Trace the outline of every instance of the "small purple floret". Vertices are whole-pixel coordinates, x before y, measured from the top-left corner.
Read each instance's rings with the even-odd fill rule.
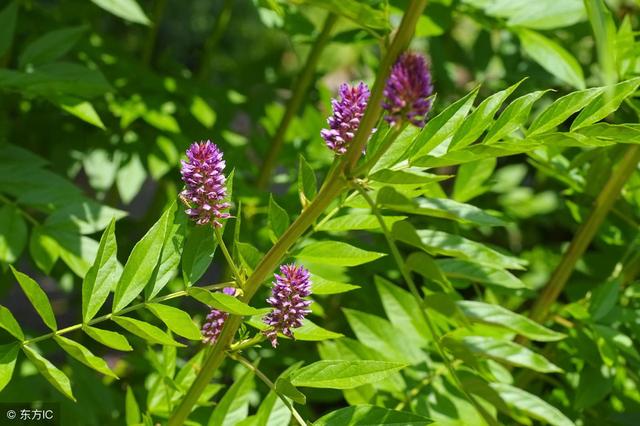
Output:
[[[280,267],[280,275],[274,273],[275,279],[273,285],[271,297],[266,300],[274,309],[262,319],[270,327],[263,332],[271,342],[274,349],[277,345],[277,334],[281,333],[290,338],[294,338],[292,330],[301,326],[306,315],[310,312],[309,307],[312,301],[303,299],[311,294],[311,285],[309,272],[305,267],[292,264],[287,264]]]
[[[368,86],[365,83],[361,82],[356,86],[351,87],[347,84],[342,84],[339,89],[340,98],[332,100],[333,115],[327,119],[330,128],[321,130],[321,135],[328,147],[339,155],[346,153],[350,142],[354,137],[357,131],[362,117],[365,111],[370,94]]]
[[[385,99],[382,107],[388,112],[384,119],[392,125],[406,120],[418,127],[424,127],[427,117],[432,105],[433,86],[430,71],[424,56],[410,52],[404,52],[397,60],[393,67],[383,92]]]
[[[199,225],[204,225],[210,223],[217,227],[222,227],[220,220],[227,218],[231,215],[223,211],[230,207],[229,203],[225,201],[226,195],[226,179],[223,173],[225,166],[222,153],[217,146],[209,141],[192,144],[186,152],[188,160],[182,160],[181,175],[186,187],[181,193],[181,198],[189,208],[185,212]]]
[[[211,310],[202,326],[201,332],[203,336],[203,343],[214,345],[221,332],[225,322],[229,315],[228,313],[220,311],[216,309],[211,309]],[[234,296],[235,294],[235,288],[231,287],[227,287],[223,289],[223,293]]]

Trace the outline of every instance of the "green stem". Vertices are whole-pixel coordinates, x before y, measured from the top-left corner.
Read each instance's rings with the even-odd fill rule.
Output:
[[[199,80],[203,80],[207,77],[212,55],[219,40],[224,33],[229,23],[232,12],[233,0],[225,0],[222,7],[214,22],[212,30],[208,39],[207,39],[203,48],[203,55],[196,75]]]
[[[167,0],[156,0],[155,3],[153,19],[148,34],[144,50],[143,57],[143,64],[149,65],[153,56],[153,53],[156,43],[158,31],[163,14],[166,7]]]
[[[490,425],[497,425],[496,421],[479,403],[471,394],[466,391],[444,349],[441,344],[439,335],[432,321],[423,298],[420,294],[411,274],[406,267],[402,256],[376,204],[363,187],[358,184],[357,188],[370,206],[372,212],[377,218],[393,257],[412,295],[421,307],[420,312],[432,336],[435,346],[447,369],[456,384],[458,388],[483,417]]]
[[[299,109],[311,83],[321,54],[329,40],[331,32],[337,20],[337,15],[329,13],[324,22],[323,28],[314,43],[309,53],[305,64],[294,84],[292,91],[292,95],[286,105],[284,114],[278,126],[270,143],[268,152],[260,170],[257,182],[257,186],[262,189],[266,188],[269,183],[272,173],[283,145],[285,136],[289,126]]]
[[[232,353],[241,351],[254,346],[262,342],[266,339],[265,335],[259,332],[254,336],[255,337],[231,344],[228,352]]]
[[[92,325],[109,320],[115,316],[123,315],[123,314],[143,308],[149,303],[161,303],[168,300],[180,297],[187,296],[187,290],[180,290],[180,291],[157,297],[148,301],[142,302],[125,308],[115,313],[110,313],[93,319],[86,323],[80,323],[43,335],[30,339],[24,340],[21,345],[27,345],[48,339],[58,335],[65,334],[80,329],[85,325]],[[214,284],[201,287],[202,289],[211,290],[234,286],[235,282],[234,281]]]
[[[245,283],[245,290],[241,300],[247,304],[262,284],[279,264],[289,249],[303,234],[335,199],[347,188],[347,181],[344,176],[347,163],[341,160],[340,166],[328,174],[324,183],[316,197],[302,212],[261,260],[251,275]],[[167,426],[179,426],[185,422],[194,406],[226,356],[226,351],[243,321],[242,316],[230,315],[227,320],[219,337],[204,361],[202,369],[194,381],[181,402],[168,421]],[[426,0],[417,0],[412,2],[407,13],[419,15],[409,19],[405,14],[391,46],[398,44],[405,46],[414,30],[416,23],[426,4]],[[365,123],[361,123],[354,140],[362,139],[366,142],[373,126],[379,117],[374,117]],[[344,157],[354,156],[356,162],[362,151],[362,147],[352,143]],[[381,99],[384,85],[379,84],[374,86],[372,93],[376,98]],[[370,108],[375,110],[376,106],[369,102],[365,114],[365,118]],[[394,59],[389,59],[385,56],[383,63],[392,64]],[[387,50],[387,54],[399,51],[399,47]],[[404,28],[411,22],[412,28]],[[415,7],[415,3],[419,3],[422,7]]]
[[[370,157],[366,158],[366,162],[356,169],[353,176],[366,176],[371,169],[377,164],[380,159],[387,151],[393,143],[406,127],[408,123],[404,122],[401,124],[395,125],[390,128],[384,138],[380,146]]]
[[[219,228],[214,226],[214,231],[216,238],[226,260],[228,265],[232,272],[236,280],[239,284],[240,289],[244,287],[244,282],[243,277],[238,269],[223,240],[221,232]]]
[[[246,367],[252,371],[280,398],[287,407],[300,426],[305,426],[308,424],[306,422],[297,411],[286,397],[276,390],[274,383],[263,373],[253,364],[250,361],[238,354],[232,354],[231,357],[236,360]]]
[[[529,314],[530,318],[538,322],[544,322],[551,308],[563,290],[576,264],[589,246],[600,226],[613,206],[626,182],[636,169],[640,158],[640,145],[630,145],[626,150],[622,159],[612,172],[608,180],[598,195],[594,203],[593,208],[586,221],[581,224],[562,259],[554,271],[549,281],[536,300]]]

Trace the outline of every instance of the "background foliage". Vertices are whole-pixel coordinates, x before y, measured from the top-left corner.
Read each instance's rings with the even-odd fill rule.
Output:
[[[243,364],[227,358],[189,420],[211,425],[282,425],[294,420],[280,395],[292,403],[303,418],[318,425],[377,423],[485,425],[488,416],[499,424],[634,425],[640,421],[639,367],[640,311],[638,305],[640,177],[638,173],[640,46],[636,40],[640,6],[637,0],[431,0],[418,20],[411,48],[429,56],[437,97],[426,128],[407,127],[364,180],[364,188],[344,193],[286,255],[311,269],[314,284],[313,313],[293,341],[282,339],[277,351],[264,344],[242,351],[275,385],[276,393]],[[334,158],[319,136],[340,82],[373,81],[385,48],[409,1],[255,0],[230,1],[110,0],[74,1],[4,0],[0,10],[0,402],[60,401],[65,424],[128,424],[164,422],[191,386],[204,358],[198,326],[211,305],[246,317],[237,341],[254,335],[269,289],[262,288],[249,306],[224,299],[216,290],[232,277],[210,231],[187,223],[176,197],[180,190],[179,161],[192,141],[211,139],[223,149],[233,188],[233,216],[224,232],[234,258],[248,275],[315,195]],[[381,121],[366,153],[374,155],[389,127]],[[282,142],[263,186],[258,179],[265,158]],[[589,247],[585,254],[566,249],[572,240]],[[544,287],[560,281],[557,301]],[[421,293],[412,295],[407,275]]]

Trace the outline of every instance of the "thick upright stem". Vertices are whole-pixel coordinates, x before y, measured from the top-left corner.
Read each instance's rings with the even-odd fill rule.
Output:
[[[279,264],[289,249],[323,212],[347,187],[345,176],[346,161],[342,161],[327,177],[317,196],[291,225],[262,259],[245,283],[245,290],[241,299],[245,302],[249,302],[260,286]],[[230,314],[218,339],[205,360],[201,370],[182,401],[168,421],[168,426],[177,426],[183,424],[202,393],[215,374],[226,355],[226,350],[230,345],[236,332],[242,323],[242,317]],[[413,0],[410,5],[394,39],[382,62],[384,64],[392,64],[395,58],[386,58],[390,54],[400,52],[400,47],[393,47],[397,45],[405,46],[413,33],[417,20],[426,4],[426,0]],[[375,123],[380,117],[373,117],[366,123],[361,123],[354,140],[366,141]],[[345,155],[346,158],[353,158],[357,161],[362,152],[362,144],[352,144]],[[382,98],[383,84],[376,84],[372,93],[378,100]],[[371,108],[376,109],[376,106],[369,102],[365,117]],[[405,16],[410,13],[418,15],[409,19]],[[411,28],[405,28],[408,23],[412,24]],[[376,95],[375,90],[381,92]]]
[[[279,154],[282,148],[287,130],[291,122],[300,108],[310,85],[317,66],[318,61],[323,50],[330,38],[331,32],[337,20],[337,16],[331,12],[326,18],[322,29],[315,41],[309,53],[305,64],[294,84],[292,91],[292,95],[286,105],[284,114],[280,122],[270,143],[269,150],[260,170],[257,184],[259,188],[266,188],[268,185]]]
[[[613,206],[627,180],[636,169],[640,158],[640,145],[631,145],[626,150],[622,159],[612,173],[594,202],[593,209],[586,220],[578,229],[566,252],[543,290],[531,309],[530,316],[533,320],[540,322],[545,320],[552,306],[558,298],[565,286],[576,264],[588,247],[600,226]]]

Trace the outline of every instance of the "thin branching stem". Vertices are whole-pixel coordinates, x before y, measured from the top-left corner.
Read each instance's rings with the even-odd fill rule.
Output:
[[[243,277],[240,271],[235,264],[231,255],[230,254],[222,237],[222,232],[221,234],[220,228],[214,226],[214,230],[215,236],[226,260],[228,265],[232,272],[240,288],[244,288],[244,282]]]

